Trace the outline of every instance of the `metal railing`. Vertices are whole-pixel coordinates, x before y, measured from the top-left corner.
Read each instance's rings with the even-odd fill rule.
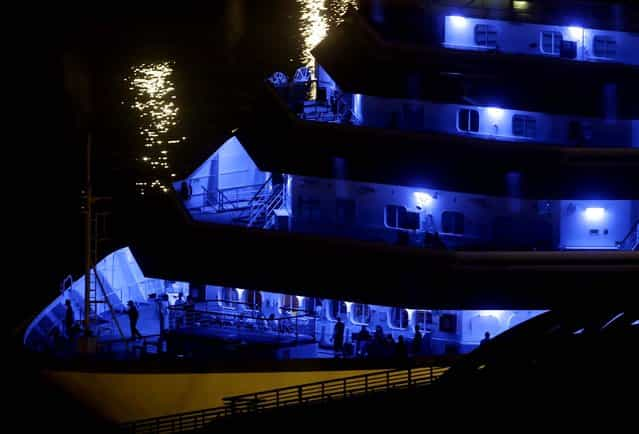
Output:
[[[121,425],[122,431],[132,433],[164,433],[197,430],[222,417],[267,411],[284,407],[319,403],[383,392],[403,390],[427,386],[433,383],[447,371],[448,367],[427,366],[406,369],[392,370],[281,388],[266,391],[223,398],[224,406],[197,411],[141,420]]]
[[[623,240],[618,243],[619,249],[622,250],[632,251],[632,250],[636,249],[639,241],[639,220],[637,220],[631,227],[628,233]]]
[[[211,176],[192,178],[190,182],[197,184],[202,192],[193,194],[187,199],[195,202],[194,206],[199,207],[200,212],[206,212],[207,207],[212,209],[208,212],[214,212],[218,213],[222,212],[242,210],[249,206],[250,201],[254,198],[255,194],[263,187],[263,184],[257,184],[221,189],[208,190],[205,186]]]
[[[284,195],[285,190],[282,185],[275,185],[270,196],[266,197],[260,202],[258,206],[251,208],[249,220],[247,226],[251,227],[256,226],[260,226],[265,229],[271,225],[275,211],[283,205],[285,200]]]
[[[302,337],[315,342],[316,336],[316,316],[307,314],[297,315],[286,315],[279,317],[266,317],[256,310],[238,311],[229,312],[221,307],[219,310],[204,311],[191,309],[180,306],[171,306],[169,310],[169,326],[170,330],[183,329],[208,328],[234,328],[238,330],[248,331],[276,337],[294,337],[296,342]]]

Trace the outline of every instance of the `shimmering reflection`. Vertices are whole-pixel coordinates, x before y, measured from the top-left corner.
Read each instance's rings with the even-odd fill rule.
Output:
[[[297,0],[301,10],[300,19],[300,32],[303,38],[303,45],[301,61],[304,66],[314,67],[314,59],[310,52],[327,34],[329,27],[337,26],[342,21],[342,17],[350,6],[357,7],[358,0]]]
[[[151,179],[140,180],[136,183],[139,193],[143,195],[147,189],[156,189],[164,192],[168,191],[167,180],[174,175],[171,171],[169,156],[173,148],[187,138],[175,136],[175,127],[177,123],[179,108],[176,103],[175,87],[171,79],[173,72],[173,63],[169,61],[159,63],[143,64],[131,68],[131,76],[125,80],[129,82],[133,103],[130,107],[138,112],[139,134],[143,137],[144,149],[139,159],[152,170],[153,175]]]

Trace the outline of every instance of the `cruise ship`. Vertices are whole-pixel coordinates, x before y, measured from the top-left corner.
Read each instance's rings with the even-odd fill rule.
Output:
[[[276,71],[266,79],[253,111],[223,138],[184,163],[169,192],[130,217],[138,232],[131,244],[98,259],[93,251],[85,276],[63,282],[59,296],[33,320],[24,333],[24,346],[45,362],[45,375],[112,421],[121,422],[218,406],[225,396],[390,368],[397,362],[388,349],[360,336],[365,329],[389,342],[404,341],[416,362],[443,364],[475,349],[486,335],[495,336],[549,309],[631,306],[639,273],[639,128],[639,38],[634,8],[592,2],[562,2],[562,7],[543,1],[459,2],[401,2],[388,9],[382,1],[364,1],[314,49],[315,67],[301,67],[291,76]],[[141,339],[133,339],[126,311],[131,303],[138,309]],[[76,333],[64,327],[68,301],[79,329]],[[337,321],[343,323],[343,346],[335,346]],[[417,328],[424,338],[420,346],[413,346]]]

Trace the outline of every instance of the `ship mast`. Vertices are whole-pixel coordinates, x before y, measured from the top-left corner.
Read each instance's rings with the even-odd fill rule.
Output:
[[[90,131],[87,135],[86,160],[86,198],[85,221],[85,280],[84,303],[84,321],[83,325],[84,331],[84,336],[90,336],[90,306],[91,284],[91,277],[92,259],[91,255],[92,235],[92,211],[93,203],[91,179],[91,135]]]

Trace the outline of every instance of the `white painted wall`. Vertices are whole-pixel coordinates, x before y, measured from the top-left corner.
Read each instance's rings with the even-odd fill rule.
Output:
[[[561,205],[561,228],[560,243],[562,247],[582,249],[593,248],[615,248],[617,241],[621,241],[630,228],[632,213],[633,201],[584,200],[580,201],[562,200]],[[586,210],[590,207],[604,208],[604,216],[599,220],[592,220],[587,217]],[[593,229],[599,230],[599,234],[590,234]]]
[[[386,205],[404,206],[408,211],[420,213],[421,226],[422,230],[435,230],[446,236],[442,231],[442,214],[446,211],[456,211],[464,213],[464,238],[469,240],[486,241],[492,239],[494,218],[500,216],[518,216],[533,218],[538,214],[537,201],[517,201],[518,206],[514,208],[512,199],[492,197],[430,189],[419,189],[379,184],[329,180],[317,178],[291,176],[292,230],[306,232],[321,232],[323,228],[330,231],[334,228],[336,220],[336,204],[338,198],[346,198],[355,200],[356,224],[357,228],[355,232],[364,233],[365,237],[387,241],[395,241],[398,230],[385,227],[384,210]],[[319,199],[320,215],[320,223],[306,222],[299,215],[299,200]],[[424,206],[421,211],[417,209],[416,192],[426,193],[434,198],[428,206]],[[545,220],[551,224],[557,224],[550,216]],[[435,227],[430,229],[430,215]]]
[[[592,134],[587,146],[622,147],[639,146],[639,121],[612,121],[603,119],[560,115],[550,115],[545,113],[467,105],[443,104],[414,100],[386,98],[371,96],[361,96],[361,115],[365,125],[380,128],[391,128],[392,113],[397,113],[398,124],[393,127],[402,129],[425,130],[434,132],[477,137],[486,139],[544,143],[562,145],[571,145],[569,138],[569,129],[571,120],[587,123]],[[536,134],[534,138],[515,136],[513,132],[513,118],[516,115],[530,116],[536,120]],[[466,132],[458,130],[458,114],[460,109],[468,109],[477,110],[479,114],[479,132]],[[419,113],[423,110],[423,123],[419,126],[411,122],[411,115],[405,116],[406,111],[412,111]]]
[[[483,24],[497,27],[497,49],[502,52],[535,55],[551,55],[542,53],[541,46],[541,31],[554,31],[562,34],[563,40],[577,42],[577,60],[600,62],[607,62],[611,61],[639,65],[639,35],[625,32],[593,29],[580,29],[577,23],[572,27],[513,22],[486,19],[446,16],[444,20],[445,26],[443,43],[446,47],[470,50],[482,50],[486,48],[475,44],[475,26]],[[598,58],[594,54],[593,44],[594,36],[605,35],[615,38],[617,55],[615,59]]]

